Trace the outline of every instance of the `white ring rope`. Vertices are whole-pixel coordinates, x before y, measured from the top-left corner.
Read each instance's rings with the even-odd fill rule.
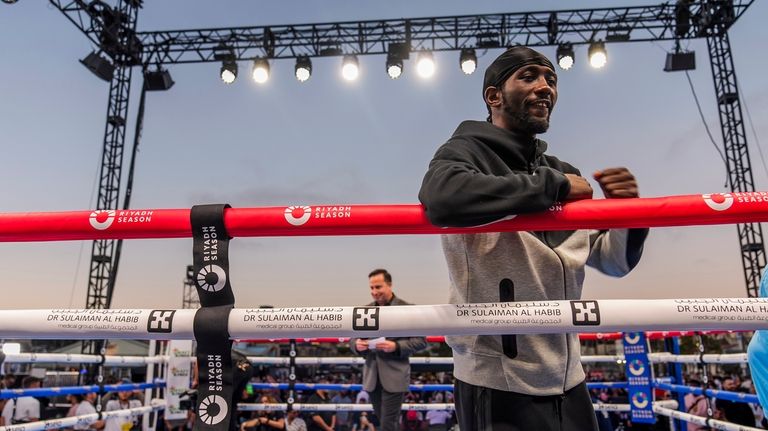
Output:
[[[649,359],[653,362],[660,363],[667,362],[678,363],[697,364],[701,363],[708,364],[737,364],[748,363],[747,353],[721,354],[714,354],[694,355],[694,354],[678,355],[658,352],[660,353],[649,353]]]
[[[17,354],[6,354],[4,363],[38,363],[69,364],[73,363],[84,364],[101,363],[101,356],[97,355],[73,354],[34,353],[21,353]],[[104,366],[123,367],[132,367],[153,364],[162,364],[168,362],[168,356],[154,356],[150,357],[136,356],[105,356]]]
[[[765,431],[760,428],[745,426],[714,419],[708,419],[705,417],[698,416],[672,409],[663,407],[654,403],[653,408],[654,412],[661,415],[681,420],[699,425],[712,427],[713,429],[729,431]]]
[[[648,354],[649,359],[655,363],[671,362],[676,363],[734,364],[747,363],[747,353],[723,354],[688,355],[678,355],[662,352]],[[304,357],[295,359],[295,364],[300,365],[363,365],[366,360],[361,357]],[[424,365],[428,364],[439,365],[453,365],[453,357],[410,357],[409,362],[414,365]],[[624,360],[624,355],[581,355],[581,363],[614,363]],[[249,356],[248,360],[252,363],[258,365],[279,365],[286,366],[290,365],[290,357],[261,357]]]
[[[0,427],[0,431],[38,431],[70,427],[77,425],[85,425],[93,423],[99,420],[98,412],[92,414],[54,419]],[[152,405],[112,411],[102,412],[102,421],[111,418],[122,418],[133,417],[164,409],[165,405],[162,400],[153,400]]]
[[[353,411],[358,412],[362,411],[369,412],[374,410],[371,404],[355,404],[351,403],[343,404],[318,404],[299,403],[291,405],[295,411]],[[238,403],[238,410],[243,411],[285,411],[288,405],[284,403]],[[454,403],[417,404],[406,403],[402,404],[402,411],[454,410]],[[595,410],[604,411],[630,411],[630,404],[615,404],[597,403],[593,405]],[[662,401],[654,402],[654,405],[659,405],[671,408],[677,408],[678,404],[676,400],[666,400]]]
[[[768,329],[768,298],[704,298],[697,299],[617,300],[548,301],[472,304],[416,305],[405,307],[306,307],[263,309],[233,309],[229,316],[228,329],[231,339],[327,337],[423,336],[436,334],[451,335],[494,335],[620,331],[633,332],[648,330],[749,330]],[[146,309],[124,310],[0,310],[0,337],[25,339],[34,338],[74,339],[108,338],[113,339],[192,339],[195,309],[155,310]]]

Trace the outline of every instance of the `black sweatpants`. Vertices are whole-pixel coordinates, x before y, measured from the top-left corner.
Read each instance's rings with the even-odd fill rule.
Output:
[[[535,396],[480,387],[456,380],[454,391],[456,409],[460,431],[598,431],[596,419],[588,391],[584,382],[560,395],[548,396]]]

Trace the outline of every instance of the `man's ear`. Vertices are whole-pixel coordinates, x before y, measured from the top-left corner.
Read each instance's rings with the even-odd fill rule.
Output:
[[[490,86],[485,89],[484,94],[484,98],[487,105],[493,107],[499,107],[501,104],[501,92],[499,88],[492,86]]]

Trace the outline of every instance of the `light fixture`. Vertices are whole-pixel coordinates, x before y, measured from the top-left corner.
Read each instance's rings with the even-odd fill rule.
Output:
[[[352,81],[357,79],[359,75],[359,65],[358,60],[356,55],[345,55],[342,62],[342,76],[345,80]]]
[[[573,66],[575,58],[574,50],[571,43],[565,43],[558,46],[556,53],[557,62],[561,69],[565,70],[569,70]]]
[[[460,68],[464,74],[469,75],[473,73],[476,69],[477,65],[477,58],[475,50],[471,48],[462,48],[460,55]]]
[[[392,79],[396,79],[400,77],[403,71],[403,60],[394,56],[390,54],[387,56],[386,69],[388,76]]]
[[[588,50],[588,57],[590,65],[594,68],[600,68],[604,67],[607,62],[607,54],[604,42],[600,41],[590,43]]]
[[[432,53],[431,51],[421,51],[418,56],[416,68],[418,75],[424,78],[429,78],[433,76],[435,72],[435,64]]]
[[[222,80],[225,84],[231,84],[235,81],[237,77],[238,67],[237,63],[233,60],[224,60],[221,67],[220,72],[220,76]]]
[[[164,91],[169,89],[175,84],[168,70],[159,68],[154,71],[146,71],[144,74],[144,89],[148,91]]]
[[[80,63],[84,65],[88,70],[101,79],[108,82],[112,80],[115,68],[115,66],[106,58],[94,51],[87,55],[84,59],[80,60]]]
[[[310,78],[312,71],[312,66],[310,58],[307,56],[301,56],[296,59],[295,72],[296,79],[300,82],[305,82]]]
[[[263,84],[267,82],[269,78],[270,72],[270,66],[268,60],[264,58],[256,58],[253,63],[252,74],[252,78],[255,82],[259,84]]]
[[[691,51],[682,51],[678,49],[674,52],[667,53],[665,65],[663,70],[667,72],[678,71],[695,70],[696,67],[695,62],[695,52]]]

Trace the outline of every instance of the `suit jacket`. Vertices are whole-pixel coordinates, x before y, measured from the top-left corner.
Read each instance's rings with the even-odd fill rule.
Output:
[[[388,392],[408,392],[410,383],[410,369],[409,357],[414,353],[425,348],[427,344],[425,337],[387,337],[387,340],[395,341],[399,347],[394,351],[390,353],[379,351],[373,351],[369,350],[358,352],[355,347],[356,338],[351,338],[350,343],[352,350],[364,357],[365,361],[363,372],[363,389],[369,392],[373,391],[376,387],[377,382],[381,382],[382,387]],[[412,305],[395,296],[390,303],[390,306]],[[368,306],[378,305],[373,301]]]

